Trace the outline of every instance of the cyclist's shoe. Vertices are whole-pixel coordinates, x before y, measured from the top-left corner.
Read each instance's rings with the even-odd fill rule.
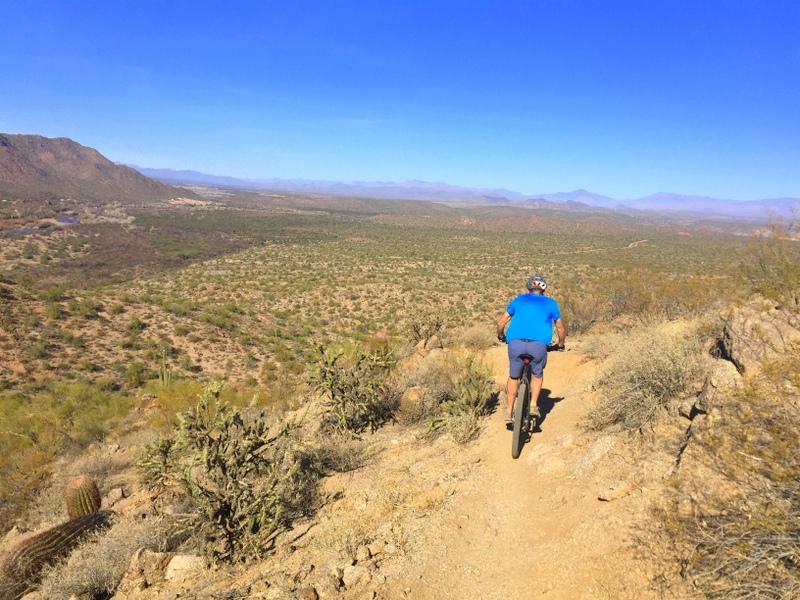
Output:
[[[541,413],[539,407],[536,405],[534,405],[530,407],[530,415],[537,420],[541,418]]]
[[[508,424],[513,423],[513,413],[511,412],[506,411],[505,414],[505,423]]]

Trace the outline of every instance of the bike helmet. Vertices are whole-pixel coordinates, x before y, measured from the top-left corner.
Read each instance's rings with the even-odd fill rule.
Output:
[[[535,289],[539,289],[543,292],[546,290],[547,284],[544,278],[537,275],[533,275],[527,280],[526,285],[527,289],[531,291]]]

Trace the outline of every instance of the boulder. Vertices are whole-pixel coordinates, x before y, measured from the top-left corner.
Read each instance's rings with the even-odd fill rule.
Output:
[[[443,347],[441,341],[439,337],[434,335],[429,338],[425,344],[424,348],[428,352],[435,349],[439,349]]]
[[[786,352],[791,345],[800,341],[800,330],[797,326],[796,319],[792,313],[763,300],[755,300],[742,307],[736,309],[726,317],[723,317],[725,327],[716,348],[720,357],[729,359],[741,374],[757,372],[762,359],[769,356],[778,356]]]

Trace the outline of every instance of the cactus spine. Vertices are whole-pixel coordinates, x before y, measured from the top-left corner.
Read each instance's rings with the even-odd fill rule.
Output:
[[[10,550],[0,566],[0,575],[4,581],[16,585],[25,584],[27,591],[31,591],[41,578],[42,570],[69,554],[75,546],[91,533],[110,524],[111,511],[98,511],[73,518],[62,524],[23,540]]]
[[[95,482],[89,477],[85,475],[80,475],[69,482],[66,487],[65,494],[65,498],[68,515],[71,519],[80,516],[86,515],[99,510],[101,505],[100,492]]]

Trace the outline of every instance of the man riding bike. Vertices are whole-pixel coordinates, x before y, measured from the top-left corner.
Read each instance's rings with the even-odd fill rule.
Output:
[[[541,415],[537,404],[543,381],[543,371],[547,362],[547,351],[553,336],[553,324],[555,324],[558,340],[557,350],[564,351],[566,333],[557,302],[553,299],[544,295],[547,285],[545,279],[535,274],[526,281],[527,293],[517,296],[509,305],[505,314],[497,321],[497,337],[502,342],[508,341],[509,373],[506,390],[507,394],[506,422],[510,422],[512,409],[523,367],[522,355],[530,355],[532,372],[531,387],[531,415],[538,419]]]

